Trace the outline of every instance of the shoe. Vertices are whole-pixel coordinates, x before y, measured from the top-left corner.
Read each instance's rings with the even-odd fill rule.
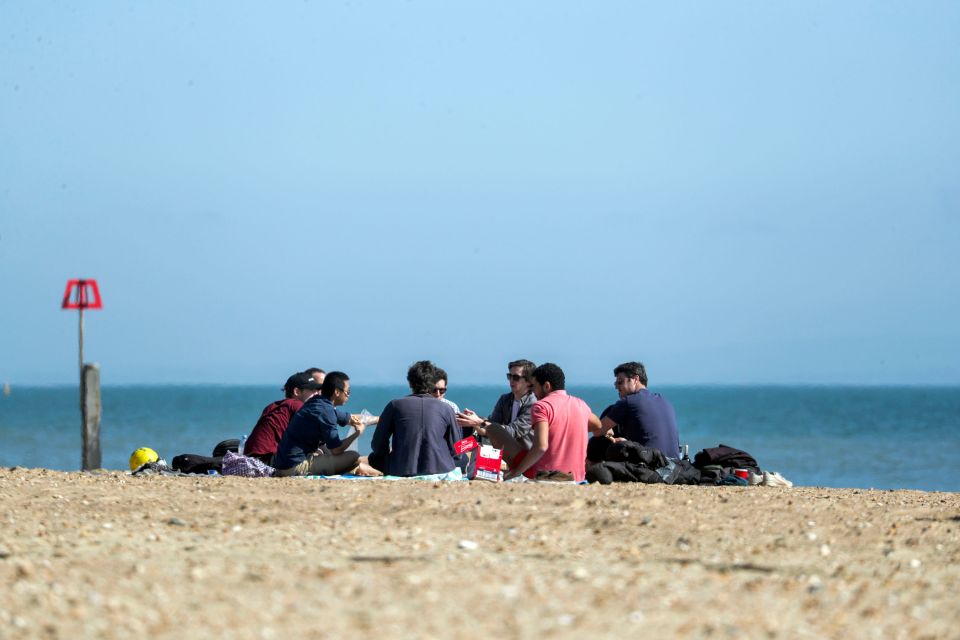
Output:
[[[539,470],[535,475],[534,480],[540,482],[546,481],[551,482],[572,482],[575,478],[569,473],[557,470]]]
[[[761,485],[770,486],[793,487],[793,483],[785,478],[777,472],[771,471],[763,471],[763,478]]]

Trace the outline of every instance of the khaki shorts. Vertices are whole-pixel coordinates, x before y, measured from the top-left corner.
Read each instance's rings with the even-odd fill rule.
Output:
[[[310,456],[294,467],[286,469],[278,469],[276,473],[280,477],[314,475],[337,475],[354,469],[359,461],[359,454],[355,451],[346,451],[337,455],[326,453]]]

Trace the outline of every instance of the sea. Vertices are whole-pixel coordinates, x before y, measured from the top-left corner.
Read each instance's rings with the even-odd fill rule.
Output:
[[[651,389],[667,397],[676,408],[681,442],[689,447],[691,457],[700,449],[724,444],[748,451],[763,469],[777,471],[797,485],[844,488],[904,489],[960,492],[960,387],[752,386],[664,386]],[[140,385],[103,387],[101,435],[102,467],[126,471],[131,452],[140,447],[151,447],[167,460],[183,453],[210,455],[218,442],[248,434],[265,406],[283,395],[276,386],[221,386],[205,385],[161,386]],[[0,396],[0,465],[75,471],[81,467],[81,422],[77,386],[20,387],[13,385]],[[391,399],[410,393],[404,386],[355,386],[346,410],[357,413],[365,409],[377,415]],[[487,415],[506,386],[452,386],[447,396],[459,406]],[[596,414],[618,399],[612,385],[569,388],[568,392],[585,400]],[[372,427],[359,439],[360,454],[369,453]]]

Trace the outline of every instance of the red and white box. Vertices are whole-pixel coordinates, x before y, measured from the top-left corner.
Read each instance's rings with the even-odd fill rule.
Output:
[[[480,445],[472,435],[455,443],[455,450],[458,455],[470,451],[479,449],[476,454],[477,460],[474,475],[469,479],[478,479],[498,482],[501,478],[501,471],[502,451],[489,445]]]
[[[486,480],[496,482],[500,481],[501,475],[502,450],[494,448],[490,445],[484,445],[480,447],[477,461],[476,470],[473,479]]]

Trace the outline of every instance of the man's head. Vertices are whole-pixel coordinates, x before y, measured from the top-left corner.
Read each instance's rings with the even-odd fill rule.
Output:
[[[534,393],[538,399],[542,399],[554,391],[563,390],[565,387],[565,378],[564,373],[560,367],[552,363],[545,363],[535,368],[532,373],[533,382],[532,384]]]
[[[639,391],[646,388],[648,380],[644,365],[639,362],[628,362],[618,365],[614,370],[615,380],[614,385],[618,392],[621,398]]]
[[[303,372],[313,377],[319,384],[323,383],[326,373],[323,369],[314,367],[306,369],[306,370]]]
[[[295,398],[304,402],[317,393],[321,386],[316,380],[305,372],[301,372],[293,374],[289,377],[284,386],[285,398]]]
[[[340,406],[346,403],[350,395],[350,384],[348,374],[338,371],[333,371],[325,375],[321,391],[322,397],[327,398],[331,401],[334,406]]]
[[[446,372],[443,368],[436,367],[436,376],[437,378],[431,391],[431,395],[439,399],[443,397],[447,390],[448,382],[448,377]]]
[[[407,380],[411,390],[415,394],[431,394],[438,379],[437,368],[431,361],[425,360],[416,362],[408,369]]]
[[[507,377],[509,385],[515,397],[519,398],[526,394],[530,391],[532,379],[532,372],[536,368],[534,363],[525,359],[509,362],[508,367]]]

